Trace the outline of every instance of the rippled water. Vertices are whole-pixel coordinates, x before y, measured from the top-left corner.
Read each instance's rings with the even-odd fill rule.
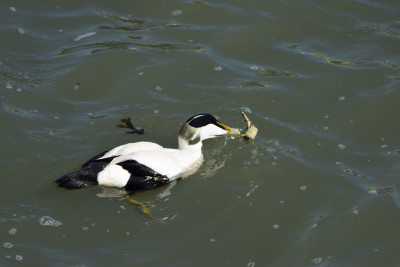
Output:
[[[0,89],[2,133],[0,232],[2,243],[0,265],[75,266],[219,266],[397,266],[400,261],[398,253],[400,228],[399,163],[400,66],[399,53],[400,30],[399,3],[393,0],[285,1],[93,1],[40,1],[2,1],[0,12]],[[243,127],[242,109],[260,130],[255,143],[229,139],[209,140],[204,145],[205,162],[198,172],[184,181],[132,196],[150,208],[152,219],[126,199],[123,191],[98,187],[72,191],[61,190],[53,184],[54,179],[76,168],[95,154],[122,143],[147,140],[171,147],[177,146],[177,132],[187,117],[200,112],[213,113],[230,126]],[[145,135],[133,135],[115,127],[122,117],[132,117],[134,125],[144,128]]]

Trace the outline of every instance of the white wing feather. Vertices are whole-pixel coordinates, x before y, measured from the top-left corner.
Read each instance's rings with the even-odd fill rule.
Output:
[[[163,149],[163,147],[155,143],[149,142],[137,142],[135,143],[130,143],[122,145],[112,149],[103,155],[100,159],[105,158],[116,156],[120,156],[129,154],[140,151],[149,150],[156,150]]]

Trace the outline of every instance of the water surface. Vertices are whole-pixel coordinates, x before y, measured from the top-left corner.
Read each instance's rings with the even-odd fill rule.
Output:
[[[400,228],[399,167],[400,62],[398,57],[400,35],[399,4],[395,1],[210,1],[65,1],[3,1],[0,7],[0,51],[1,149],[1,200],[0,235],[2,242],[0,265],[57,266],[220,266],[397,266],[400,261],[398,253]],[[52,183],[58,177],[77,168],[92,156],[119,144],[144,140],[153,141],[168,147],[177,147],[177,133],[185,120],[196,113],[205,112],[217,115],[223,123],[236,127],[244,127],[239,111],[245,111],[259,130],[255,143],[226,139],[207,140],[203,147],[205,162],[197,173],[182,182],[132,196],[148,206],[155,218],[150,218],[124,199],[124,191],[97,187],[67,192]],[[145,131],[145,135],[131,135],[116,127],[122,117],[128,117]]]

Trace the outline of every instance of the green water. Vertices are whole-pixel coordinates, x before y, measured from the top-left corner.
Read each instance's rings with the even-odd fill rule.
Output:
[[[400,262],[399,136],[400,90],[400,4],[395,0],[281,1],[44,1],[5,1],[0,4],[0,46],[1,156],[0,217],[0,266],[359,266],[398,266]],[[95,187],[69,192],[56,187],[53,182],[58,177],[77,168],[92,156],[120,144],[144,140],[156,142],[167,147],[177,147],[177,134],[182,124],[192,115],[202,112],[212,113],[229,126],[244,127],[240,112],[244,110],[259,130],[255,143],[228,139],[206,140],[203,149],[205,162],[196,174],[176,184],[137,194],[134,198],[148,206],[154,218],[144,215],[139,208],[124,199],[124,191]],[[131,135],[116,127],[121,118],[130,116],[135,126],[144,127],[145,135]]]

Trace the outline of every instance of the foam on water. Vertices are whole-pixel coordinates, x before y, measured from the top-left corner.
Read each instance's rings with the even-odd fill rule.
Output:
[[[62,225],[62,222],[59,221],[52,218],[53,217],[48,216],[44,216],[39,219],[39,224],[43,226],[46,226],[57,227]]]
[[[9,234],[11,235],[15,235],[17,233],[17,229],[16,228],[12,228],[9,230]]]
[[[182,14],[184,12],[181,10],[175,10],[171,12],[172,15],[177,16]]]

